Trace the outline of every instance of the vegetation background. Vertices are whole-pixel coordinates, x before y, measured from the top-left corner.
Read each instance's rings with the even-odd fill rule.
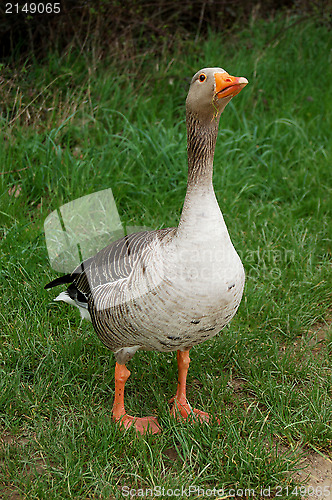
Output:
[[[0,6],[0,136],[1,305],[0,396],[0,497],[6,499],[96,499],[123,498],[123,487],[138,489],[160,486],[173,491],[180,487],[215,488],[236,489],[238,498],[250,497],[249,488],[262,497],[261,488],[270,488],[270,498],[319,498],[330,485],[332,453],[331,302],[331,70],[330,51],[331,19],[328,1],[216,1],[61,1],[61,14],[5,14],[6,2]],[[132,374],[126,386],[127,407],[135,415],[158,414],[163,430],[162,435],[139,438],[132,432],[122,433],[111,419],[114,358],[98,341],[90,325],[79,320],[76,310],[52,302],[53,294],[47,294],[42,286],[56,274],[49,265],[43,229],[44,218],[63,203],[111,186],[123,222],[129,225],[145,225],[155,228],[177,225],[186,187],[186,138],[184,104],[190,78],[200,67],[220,64],[232,74],[246,76],[251,84],[228,106],[222,118],[215,160],[214,187],[233,241],[243,261],[247,277],[245,293],[240,309],[230,326],[212,340],[194,349],[188,378],[190,402],[219,415],[221,424],[194,426],[170,418],[167,403],[176,390],[177,371],[174,356],[140,352],[130,363]],[[202,498],[202,493],[193,490],[192,498]],[[318,459],[323,472],[318,482]]]

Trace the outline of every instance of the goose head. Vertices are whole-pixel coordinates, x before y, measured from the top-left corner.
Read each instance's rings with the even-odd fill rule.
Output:
[[[219,119],[220,115],[226,106],[234,96],[238,94],[248,83],[247,79],[243,77],[235,77],[230,75],[222,68],[214,67],[216,68],[205,68],[197,72],[193,77],[191,81],[189,91],[186,102],[186,106],[188,114],[196,115],[201,120],[211,121],[214,119]]]

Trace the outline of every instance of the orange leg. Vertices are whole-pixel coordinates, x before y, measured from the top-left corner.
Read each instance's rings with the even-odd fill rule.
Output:
[[[190,362],[189,351],[181,351],[177,350],[178,376],[178,383],[176,395],[170,400],[174,403],[171,409],[171,413],[175,418],[180,416],[185,419],[192,414],[199,422],[209,422],[210,417],[208,413],[196,409],[192,409],[187,401],[186,396],[186,382],[189,365]]]
[[[115,396],[113,406],[113,419],[118,422],[127,429],[128,428],[133,425],[139,433],[143,434],[150,432],[154,434],[161,432],[157,419],[154,417],[148,417],[138,418],[128,415],[125,410],[124,403],[124,394],[125,384],[130,375],[130,371],[123,365],[116,363],[115,370]]]

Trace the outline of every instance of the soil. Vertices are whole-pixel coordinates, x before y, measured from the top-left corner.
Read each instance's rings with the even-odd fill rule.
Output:
[[[306,488],[307,494],[301,497],[304,500],[332,500],[332,460],[327,457],[326,458],[317,453],[306,454],[306,455],[301,463],[304,469],[293,476],[295,481],[300,482],[304,481]]]

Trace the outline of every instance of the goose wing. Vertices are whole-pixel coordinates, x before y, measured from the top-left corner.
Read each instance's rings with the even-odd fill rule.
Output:
[[[141,254],[147,250],[154,239],[158,238],[160,241],[171,237],[175,234],[176,228],[169,228],[153,231],[144,231],[127,235],[111,244],[99,251],[96,255],[85,260],[71,273],[57,278],[45,285],[44,289],[49,289],[62,284],[70,284],[65,293],[79,307],[87,308],[88,301],[92,290],[98,286],[111,283],[115,283],[123,279],[128,278]],[[65,298],[59,296],[59,301]]]

